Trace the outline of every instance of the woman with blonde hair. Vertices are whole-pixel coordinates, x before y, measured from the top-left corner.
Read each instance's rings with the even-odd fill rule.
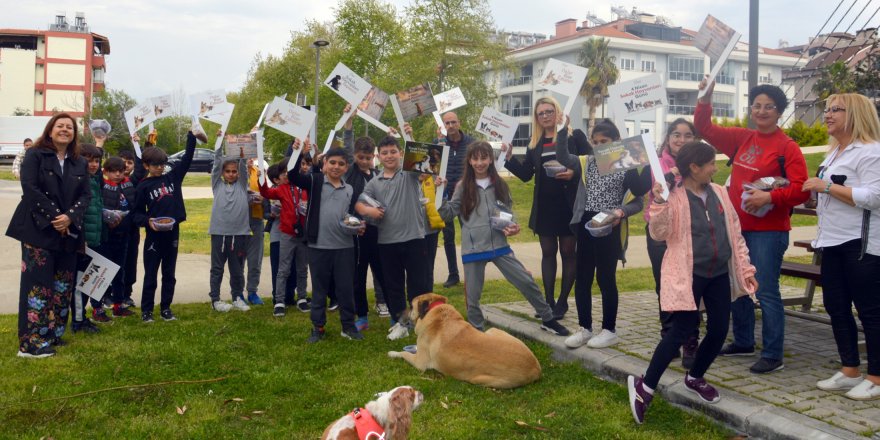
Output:
[[[842,366],[831,378],[817,382],[817,388],[828,391],[847,391],[846,397],[856,400],[868,400],[880,398],[880,122],[877,111],[871,102],[862,95],[851,93],[832,95],[827,98],[824,118],[830,137],[830,149],[817,174],[804,183],[803,191],[818,192],[818,231],[812,247],[822,252],[821,276],[824,306],[831,319],[832,327]],[[867,376],[863,380],[859,369],[858,330],[852,311],[853,304],[857,311],[864,330],[867,355]]]
[[[528,149],[522,162],[512,156],[512,148],[508,148],[505,168],[525,183],[535,177],[532,206],[528,226],[538,236],[542,252],[541,272],[546,302],[552,307],[555,319],[562,319],[568,310],[567,299],[574,285],[576,268],[576,238],[568,226],[577,189],[577,183],[572,169],[556,172],[562,168],[556,160],[557,119],[563,112],[558,102],[553,97],[542,97],[535,102],[532,118],[532,134]],[[591,151],[586,135],[580,130],[573,130],[568,137],[567,147],[570,154],[583,155]],[[554,300],[557,265],[557,251],[562,257],[562,278],[559,298]]]

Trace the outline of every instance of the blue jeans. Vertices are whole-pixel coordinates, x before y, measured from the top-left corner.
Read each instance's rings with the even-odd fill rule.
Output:
[[[789,231],[742,231],[748,249],[751,262],[757,269],[756,278],[759,288],[756,294],[762,311],[762,331],[763,347],[760,357],[775,360],[783,360],[783,352],[785,317],[779,285],[779,280],[782,260],[788,245]],[[755,319],[754,304],[748,296],[737,299],[732,305],[732,327],[735,345],[742,347],[753,347],[755,343],[754,333]]]

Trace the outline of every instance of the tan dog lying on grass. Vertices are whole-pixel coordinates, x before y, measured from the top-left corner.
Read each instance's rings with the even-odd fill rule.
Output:
[[[417,336],[417,349],[415,354],[407,352],[388,352],[389,357],[402,358],[419,370],[434,369],[444,374],[469,383],[502,389],[519,387],[538,380],[541,375],[541,367],[535,356],[523,342],[500,329],[492,328],[485,332],[481,332],[468,323],[454,307],[446,303],[447,297],[431,293],[427,293],[412,299],[411,319],[414,323]]]

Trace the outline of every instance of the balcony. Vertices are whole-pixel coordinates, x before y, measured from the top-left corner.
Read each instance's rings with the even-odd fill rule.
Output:
[[[713,116],[721,118],[736,118],[736,114],[732,107],[728,108],[729,107],[721,107],[716,103],[713,107]]]
[[[734,85],[735,83],[735,79],[733,76],[725,74],[718,74],[716,77],[716,83],[721,84]]]
[[[698,82],[702,80],[704,76],[704,73],[672,71],[668,72],[670,80],[674,80],[691,81]]]
[[[530,116],[531,112],[531,107],[522,107],[520,108],[506,109],[502,109],[501,112],[509,116],[518,117]]]
[[[502,88],[511,87],[530,84],[532,80],[532,76],[522,76],[515,78],[509,78],[502,81],[501,86]]]
[[[669,105],[668,110],[670,114],[683,115],[687,115],[689,116],[694,114],[696,106],[694,105]]]

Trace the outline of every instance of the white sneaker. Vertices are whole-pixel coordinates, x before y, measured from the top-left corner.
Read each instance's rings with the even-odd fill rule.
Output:
[[[222,312],[227,312],[231,310],[233,306],[228,303],[221,301],[213,301],[212,306],[215,311]]]
[[[244,300],[240,297],[234,300],[231,307],[237,310],[242,311],[249,311],[250,307],[244,302]]]
[[[845,394],[845,397],[855,400],[871,400],[880,398],[880,387],[869,380],[865,379]]]
[[[568,337],[565,339],[564,343],[567,347],[572,349],[580,347],[588,343],[588,342],[593,336],[592,331],[585,328],[581,327],[574,332]]]
[[[619,342],[619,338],[616,333],[606,329],[603,329],[599,334],[589,339],[587,346],[591,348],[605,348],[616,344]]]
[[[839,391],[850,390],[861,383],[863,379],[861,375],[855,378],[851,378],[844,375],[842,372],[838,371],[829,379],[818,381],[816,385],[819,389],[827,391]]]
[[[389,329],[387,339],[391,340],[395,340],[403,338],[409,336],[409,331],[407,327],[403,325],[398,322],[393,326]]]

